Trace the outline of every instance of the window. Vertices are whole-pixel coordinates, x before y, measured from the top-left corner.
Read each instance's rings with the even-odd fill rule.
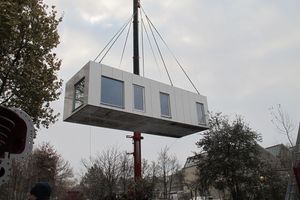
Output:
[[[82,79],[78,82],[75,84],[74,89],[74,93],[73,110],[74,110],[78,108],[84,104],[84,92],[85,80],[84,78]]]
[[[101,103],[104,104],[121,108],[124,108],[124,83],[125,82],[114,79],[103,76],[101,78]]]
[[[144,100],[144,87],[137,85],[133,84],[134,105],[134,109],[143,111],[145,110],[144,105],[145,105]]]
[[[161,112],[161,116],[166,117],[171,117],[170,101],[170,97],[169,94],[164,93],[160,92],[160,104]]]
[[[196,106],[198,119],[198,124],[203,124],[207,123],[205,121],[205,116],[204,105],[201,103],[196,102]]]

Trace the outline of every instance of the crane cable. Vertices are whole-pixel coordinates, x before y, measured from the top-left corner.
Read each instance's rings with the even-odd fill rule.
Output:
[[[141,5],[141,10],[142,10],[148,22],[149,23],[150,23],[152,27],[153,27],[155,31],[158,35],[169,51],[174,59],[175,59],[176,62],[183,72],[188,79],[191,84],[198,94],[200,94],[199,92],[190,78],[186,72],[183,67],[178,60],[175,55],[171,50],[163,38],[154,25],[145,12],[145,11]]]
[[[144,47],[144,41],[143,28],[143,24],[142,24],[143,22],[142,13],[140,9],[141,22],[141,26],[140,24],[141,28],[141,41],[142,57],[142,61],[143,75],[144,78],[145,74],[145,69],[144,71],[145,67],[145,62]]]
[[[128,38],[131,28],[132,23],[130,23],[127,33],[125,41],[122,52],[121,59],[119,65],[119,69],[122,63],[125,50],[127,44]]]
[[[106,48],[110,45],[110,46],[103,56],[99,62],[100,64],[104,58],[107,54],[108,52],[115,43],[116,41],[120,36],[131,21],[132,21],[134,14],[127,20],[127,21],[116,33],[106,45],[100,52],[96,57],[94,60],[94,62],[98,59],[100,55],[104,52]]]
[[[172,81],[167,67],[163,57],[162,54],[162,53],[159,47],[158,43],[156,39],[152,28],[150,22],[149,24],[149,20],[147,19],[149,28],[152,34],[152,36],[153,38],[159,53],[161,59],[164,67],[168,76],[169,80],[171,84],[171,86],[173,86],[173,82]],[[145,14],[146,18],[148,17],[146,16]]]
[[[144,28],[147,38],[149,45],[155,61],[157,67],[159,71],[160,71],[158,62],[156,57],[155,54],[153,47],[151,43],[151,42],[148,32],[144,23],[144,21],[142,17],[142,14],[141,16],[141,22],[143,23],[141,23]]]

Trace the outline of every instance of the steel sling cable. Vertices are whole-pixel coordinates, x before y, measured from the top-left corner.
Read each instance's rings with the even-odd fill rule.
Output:
[[[119,34],[112,43],[105,53],[102,57],[100,61],[98,62],[101,63],[104,58],[110,50],[115,43],[126,28],[131,21],[129,21],[126,25],[125,27],[124,25],[124,27]]]
[[[128,39],[129,34],[131,29],[131,25],[133,24],[130,23],[127,33],[125,41],[122,52],[121,59],[119,65],[119,69],[120,67],[121,66],[124,54]]]
[[[125,27],[128,26],[128,23],[131,22],[131,21],[133,17],[133,14],[127,21],[116,33],[106,45],[100,52],[96,57],[94,60],[94,63],[105,50],[115,38],[115,37],[119,35],[122,30],[124,30]]]
[[[149,45],[155,61],[157,67],[160,72],[159,67],[159,65],[157,59],[155,55],[155,53],[153,49],[153,46],[152,46],[150,38],[147,30],[142,17],[141,16],[141,21],[145,31]]]
[[[152,36],[154,40],[160,56],[162,61],[167,74],[170,82],[171,84],[171,86],[173,86],[173,82],[172,81],[166,65],[160,49],[156,39],[153,31],[151,25],[147,19],[148,23],[148,25],[150,30],[152,34]],[[145,14],[146,18],[147,18],[147,17]]]
[[[176,62],[183,72],[188,79],[191,84],[198,94],[200,94],[199,92],[190,78],[178,60],[175,55],[171,50],[161,35],[153,24],[152,22],[147,15],[142,7],[141,8],[143,12],[146,17],[147,20],[151,25],[154,29],[158,35],[169,51],[174,59],[175,59]]]
[[[142,62],[143,74],[143,78],[145,75],[145,63],[144,48],[144,44],[143,31],[143,27],[142,22],[140,26],[141,26],[141,41],[142,55]],[[141,21],[143,21],[141,9],[140,11]]]

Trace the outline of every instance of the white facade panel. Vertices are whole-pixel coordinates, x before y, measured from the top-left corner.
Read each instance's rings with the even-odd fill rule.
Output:
[[[176,116],[179,122],[180,121],[185,121],[184,114],[183,103],[182,96],[180,92],[175,92],[174,98],[176,109],[176,114],[177,114]]]
[[[113,77],[113,68],[108,67],[104,65],[102,65],[100,66],[101,72],[101,73],[103,76],[112,77]]]
[[[203,103],[207,118],[207,107],[206,97],[146,78],[134,74],[93,62],[89,62],[77,73],[66,84],[64,116],[64,120],[71,122],[124,130],[135,131],[173,137],[180,137],[207,129],[207,119],[205,124],[198,124],[198,118],[196,108],[196,102]],[[74,88],[75,84],[84,78],[86,82],[84,90],[84,105],[80,106],[83,108],[73,110],[74,101]],[[134,108],[134,97],[133,84],[144,87],[144,110],[138,110]],[[160,93],[169,94],[161,96],[165,106],[169,104],[171,112],[171,116],[162,116],[161,109],[161,98]],[[110,80],[114,83],[118,83],[118,88],[123,87],[123,97],[121,91],[117,96],[107,88],[107,83],[109,87],[114,85],[110,85]],[[112,101],[101,102],[101,97],[106,91],[110,94],[105,98],[110,98]],[[120,96],[124,100],[123,104],[116,104],[124,106],[117,106],[108,104],[117,100],[121,103]],[[105,88],[101,94],[101,77],[105,76],[107,82],[103,82]],[[163,107],[165,113],[168,113],[167,107]],[[169,103],[166,104],[167,95],[169,98]]]
[[[127,112],[131,112],[133,110],[129,108],[133,108],[133,103],[132,99],[133,95],[132,86],[132,76],[128,73],[123,73],[123,77],[122,81],[123,80],[125,84],[124,88],[125,86],[125,91],[126,91],[124,95],[125,95],[125,109]]]
[[[150,82],[146,81],[144,81],[145,93],[145,113],[147,113],[149,117],[150,115],[152,118],[152,99],[151,90],[151,86]]]
[[[184,112],[183,111],[184,117],[184,121],[187,123],[191,124],[192,122],[190,114],[190,107],[191,101],[190,103],[189,98],[190,98],[187,91],[182,90],[178,92],[181,93],[182,99],[183,108]]]
[[[100,101],[100,95],[101,89],[100,91],[101,78],[100,80],[101,74],[101,70],[100,66],[99,66],[94,63],[90,63],[90,65],[89,74],[84,75],[90,77],[89,80],[88,89],[89,93],[88,100],[88,104],[93,105],[98,105]]]
[[[159,94],[158,87],[159,89],[159,84],[155,82],[154,83],[150,83],[151,85],[151,92],[152,100],[151,98],[152,104],[152,110],[148,111],[150,115],[151,116],[156,118],[160,118],[161,116],[160,111],[161,113],[160,108],[160,103],[159,98],[160,100]]]

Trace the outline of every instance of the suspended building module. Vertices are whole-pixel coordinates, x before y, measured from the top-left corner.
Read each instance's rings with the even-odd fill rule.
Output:
[[[163,136],[174,137],[178,138],[208,129],[207,110],[207,100],[205,96],[194,93],[162,83],[127,72],[98,63],[90,61],[66,83],[63,121],[109,128],[129,131],[133,131]]]

